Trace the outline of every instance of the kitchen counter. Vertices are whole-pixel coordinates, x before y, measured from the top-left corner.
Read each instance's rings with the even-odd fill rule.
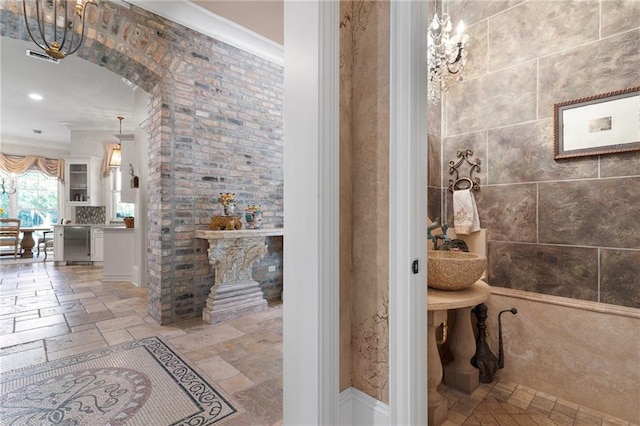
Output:
[[[134,228],[127,228],[122,225],[116,226],[107,226],[102,227],[104,238],[104,252],[103,275],[103,281],[121,281],[134,282],[134,255],[135,235]]]
[[[68,224],[61,224],[53,225],[54,227],[58,226],[67,227],[84,227],[101,228],[105,229],[110,228],[121,228],[125,229],[125,228],[124,224],[80,224],[70,223]],[[129,229],[131,228],[126,228]]]

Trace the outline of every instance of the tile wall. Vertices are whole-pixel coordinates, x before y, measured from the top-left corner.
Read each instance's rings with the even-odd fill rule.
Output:
[[[640,85],[640,1],[514,1],[474,2],[453,0],[448,4],[453,19],[464,19],[470,36],[468,66],[465,72],[465,81],[450,88],[443,110],[442,166],[430,173],[429,190],[430,215],[435,215],[441,194],[448,223],[453,223],[451,192],[436,191],[437,171],[442,170],[440,189],[448,185],[448,161],[456,159],[456,150],[471,149],[482,162],[481,189],[476,195],[482,226],[488,229],[488,278],[491,285],[604,303],[640,308],[640,202],[640,152],[577,158],[557,161],[553,157],[554,136],[553,103],[587,97]],[[438,156],[438,137],[430,134],[429,147]],[[430,154],[430,167],[434,161]]]
[[[106,206],[77,206],[75,209],[75,222],[78,224],[106,224]]]

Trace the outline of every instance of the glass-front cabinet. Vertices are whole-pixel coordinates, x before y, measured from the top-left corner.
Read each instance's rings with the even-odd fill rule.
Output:
[[[65,178],[66,184],[66,196],[65,203],[73,205],[84,205],[95,206],[100,205],[101,200],[99,195],[100,185],[100,159],[95,157],[76,157],[65,159],[66,163],[66,174]]]

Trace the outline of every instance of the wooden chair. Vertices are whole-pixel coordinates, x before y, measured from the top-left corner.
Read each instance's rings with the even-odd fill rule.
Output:
[[[20,240],[20,230],[21,220],[17,218],[0,218],[0,246],[14,246],[14,259],[17,259],[18,253],[18,248]]]

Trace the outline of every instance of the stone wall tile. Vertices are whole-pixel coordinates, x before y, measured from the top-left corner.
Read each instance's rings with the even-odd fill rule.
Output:
[[[440,102],[434,103],[430,101],[427,105],[427,129],[428,133],[435,135],[439,137],[441,136],[442,131],[441,127],[442,123],[441,104]]]
[[[638,86],[640,79],[640,29],[627,32],[564,52],[539,59],[539,95],[538,114],[539,118],[552,117],[554,103],[568,101]]]
[[[488,21],[484,20],[476,24],[469,26],[465,31],[469,37],[469,41],[467,47],[467,61],[462,75],[463,81],[472,79],[485,74],[489,72],[488,65],[488,40],[487,36],[488,28]]]
[[[617,305],[626,306],[634,308],[640,308],[640,250],[623,250],[603,249],[601,253],[601,272],[600,295],[600,302]]]
[[[501,52],[489,56],[489,70],[494,71],[535,58],[546,56],[559,50],[563,50],[598,39],[599,21],[599,2],[587,2],[580,0],[564,0],[562,1],[531,1],[523,3],[489,19],[489,52]]]
[[[458,19],[463,19],[466,25],[471,25],[503,11],[523,2],[525,0],[453,0],[448,2],[447,7],[450,14],[457,25]]]
[[[606,37],[615,34],[640,27],[640,2],[636,0],[608,0],[601,2],[602,6],[602,16],[601,20],[602,30],[602,37]]]
[[[536,184],[485,186],[476,197],[482,228],[487,228],[487,237],[488,241],[536,242],[536,227],[537,193]]]
[[[445,109],[446,119],[446,135],[454,135],[473,132],[483,129],[498,127],[536,119],[536,95],[537,91],[536,62],[532,61],[497,72],[489,74],[481,78],[465,81],[451,87],[448,95]]]
[[[553,122],[550,118],[501,128],[488,131],[488,150],[491,154],[488,163],[488,184],[494,184],[587,178],[596,178],[598,174],[598,163],[597,158],[577,158],[570,161],[555,161],[553,157],[554,138],[553,129]]]
[[[594,301],[598,301],[598,270],[597,263],[598,250],[594,248],[589,248],[495,242],[488,242],[488,283],[493,286],[511,288],[526,291],[570,298]]]
[[[437,136],[428,133],[427,152],[427,159],[428,175],[427,186],[441,187],[442,183],[442,167],[440,159],[441,159],[441,139]]]
[[[441,207],[442,205],[442,197],[444,190],[439,187],[427,187],[427,215],[432,221],[438,218],[442,217]]]
[[[596,246],[640,249],[640,203],[638,203],[638,189],[640,185],[640,177],[629,178],[543,183],[539,183],[539,242],[544,243]]]
[[[630,152],[604,155],[600,156],[600,171],[601,177],[640,176],[640,151]]]

